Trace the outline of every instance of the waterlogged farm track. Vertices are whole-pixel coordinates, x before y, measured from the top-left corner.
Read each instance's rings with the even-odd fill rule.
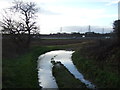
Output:
[[[55,51],[51,51],[39,56],[38,61],[38,71],[39,85],[43,88],[58,88],[58,86],[55,79],[52,74],[52,69],[55,62],[61,62],[61,65],[62,63],[74,77],[79,80],[86,85],[87,88],[95,88],[95,86],[89,81],[84,79],[84,77],[77,69],[73,63],[71,59],[72,53],[75,51],[73,51],[57,50]]]

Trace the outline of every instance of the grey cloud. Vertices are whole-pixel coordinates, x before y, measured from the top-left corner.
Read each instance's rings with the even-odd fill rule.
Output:
[[[40,12],[41,14],[50,15],[61,15],[61,13],[54,12],[43,8],[40,8]]]

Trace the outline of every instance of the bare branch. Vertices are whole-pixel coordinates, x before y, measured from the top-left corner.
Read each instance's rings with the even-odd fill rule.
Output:
[[[17,13],[17,18],[19,15],[18,21],[12,14],[11,16],[13,17],[5,16],[4,17],[4,18],[2,22],[2,27],[4,30],[5,31],[9,32],[11,34],[16,34],[20,35],[21,34],[26,34],[27,32],[27,40],[26,44],[29,44],[30,43],[31,35],[30,36],[31,32],[33,32],[34,30],[34,33],[36,29],[37,31],[37,28],[35,20],[34,20],[36,16],[35,14],[38,12],[38,8],[36,8],[36,4],[32,2],[24,2],[20,1],[16,1],[12,4],[15,4],[9,9],[10,11],[8,12],[14,13],[15,16]],[[6,12],[5,11],[6,15],[8,15],[10,14],[6,14],[8,13]]]

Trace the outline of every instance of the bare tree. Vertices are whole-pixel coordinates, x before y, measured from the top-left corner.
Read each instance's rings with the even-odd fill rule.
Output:
[[[21,43],[22,42],[22,45],[23,43],[22,41],[24,41],[24,43],[24,44],[26,48],[29,47],[31,40],[31,33],[36,31],[37,29],[38,31],[38,27],[36,25],[36,20],[35,22],[36,16],[37,11],[38,13],[38,8],[37,8],[35,3],[31,2],[24,2],[20,1],[16,1],[12,4],[14,4],[9,10],[9,12],[11,12],[14,14],[11,16],[16,15],[17,17],[17,18],[5,17],[4,18],[2,22],[3,31],[6,31],[11,34],[14,35],[15,39],[14,37],[14,41]],[[27,40],[24,40],[25,38]],[[7,16],[7,13],[6,14]]]

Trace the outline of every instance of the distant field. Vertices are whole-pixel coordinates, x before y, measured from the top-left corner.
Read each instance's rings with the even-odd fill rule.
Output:
[[[84,41],[88,41],[89,40],[85,40],[73,39],[44,39],[40,40],[32,40],[31,45],[31,46],[42,45],[47,45],[45,46],[52,45],[66,45],[71,44],[80,43]]]

